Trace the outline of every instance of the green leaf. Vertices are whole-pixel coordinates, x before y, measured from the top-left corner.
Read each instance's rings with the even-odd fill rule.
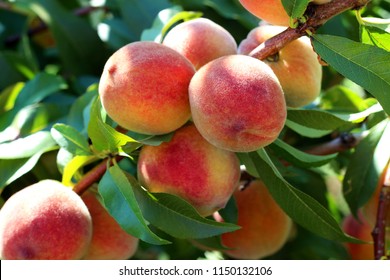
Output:
[[[134,194],[133,189],[128,179],[121,169],[116,165],[114,165],[108,169],[101,180],[99,184],[98,190],[103,199],[103,203],[109,212],[126,232],[148,243],[159,245],[167,244],[170,242],[159,237],[148,228],[147,222],[142,215],[142,213]]]
[[[93,162],[97,160],[97,157],[93,155],[78,155],[73,157],[66,163],[66,164],[63,171],[62,183],[67,186],[69,186],[73,185],[73,178],[77,176],[74,175],[79,175],[80,178],[82,173],[78,173],[80,169],[84,166]],[[65,155],[64,153],[60,155]]]
[[[89,119],[90,110],[89,106],[97,95],[97,89],[89,90],[83,94],[78,98],[76,100],[70,108],[68,116],[67,123],[79,131],[83,134],[87,135],[87,129],[90,118]]]
[[[4,129],[11,124],[14,118],[22,108],[37,103],[41,101],[45,98],[53,94],[62,89],[65,89],[67,86],[65,82],[61,77],[52,75],[45,73],[40,73],[35,76],[33,80],[27,82],[17,95],[13,103],[13,107],[8,111],[0,116],[0,131]]]
[[[102,116],[102,108],[101,103],[99,98],[97,97],[95,101],[93,102],[91,110],[91,116],[90,121],[88,127],[88,134],[91,139],[93,146],[97,151],[105,153],[114,153],[118,151],[122,151],[122,147],[126,145],[126,152],[133,151],[142,145],[142,144],[138,142],[129,136],[126,135],[119,132],[104,122]]]
[[[342,85],[338,85],[331,88],[325,91],[322,95],[320,105],[320,109],[335,112],[351,113],[355,113],[366,110],[367,108],[366,100],[350,89]]]
[[[9,159],[0,159],[0,168],[1,172],[0,181],[0,189],[6,186],[22,176],[32,170],[38,161],[41,156],[45,151],[40,151],[30,157],[25,158]]]
[[[314,47],[317,53],[338,72],[363,87],[379,100],[379,102],[387,114],[390,115],[390,100],[389,96],[390,88],[390,73],[389,69],[390,61],[390,53],[380,48],[362,43],[355,42],[346,38],[327,35],[315,35],[313,42]]]
[[[301,135],[310,138],[319,138],[329,134],[333,131],[331,130],[326,130],[316,129],[308,127],[287,119],[285,125],[292,130]]]
[[[303,15],[310,1],[311,0],[281,0],[282,3],[285,10],[290,17],[294,19],[299,18]]]
[[[345,125],[349,125],[352,123],[357,123],[362,122],[365,118],[371,114],[382,111],[382,107],[378,104],[376,104],[367,109],[363,111],[358,113],[348,114],[335,113],[318,110],[291,109],[288,110],[287,118],[292,121],[301,125],[311,128],[322,130],[335,130]]]
[[[251,161],[261,179],[264,183],[275,200],[278,204],[292,219],[303,227],[322,237],[332,240],[347,242],[359,242],[359,241],[349,236],[345,235],[334,218],[330,215],[329,211],[314,199],[308,195],[289,184],[281,175],[264,150],[258,150],[260,151],[249,153],[246,158]]]
[[[361,20],[363,24],[363,25],[368,26],[375,27],[383,30],[387,32],[390,32],[390,19],[386,19],[371,17],[362,17]]]
[[[161,0],[157,1],[153,0],[145,0],[141,1],[133,0],[115,0],[119,8],[119,10],[123,19],[127,25],[127,29],[131,31],[130,32],[135,34],[137,36],[132,40],[139,40],[143,30],[151,26],[156,15],[162,10],[169,7],[170,3],[166,0]]]
[[[51,135],[59,145],[61,147],[67,150],[75,155],[90,155],[92,154],[87,140],[81,133],[71,126],[64,124],[55,124],[51,130]]]
[[[186,11],[182,11],[182,7],[176,6],[171,8],[160,11],[157,16],[153,23],[152,27],[143,31],[141,37],[141,41],[152,41],[161,42],[163,37],[164,37],[169,29],[177,23],[181,21],[186,21],[200,17],[201,17],[202,13],[196,12]]]
[[[381,173],[390,158],[390,124],[389,120],[384,120],[370,130],[368,135],[360,142],[356,148],[354,153],[351,158],[343,181],[343,193],[352,213],[357,217],[357,210],[368,201],[375,190]]]
[[[315,155],[308,154],[299,150],[279,139],[276,139],[269,147],[286,160],[294,165],[301,167],[306,167],[306,168],[322,166],[323,165],[330,162],[332,160],[337,157],[337,154],[332,154],[323,156]]]
[[[34,155],[43,151],[47,151],[54,148],[56,145],[56,143],[49,132],[41,131],[30,135],[24,138],[20,138],[11,142],[0,144],[0,159],[8,159],[25,158],[30,157]]]
[[[362,43],[373,45],[383,49],[389,52],[390,50],[390,33],[387,32],[379,28],[370,26],[361,26],[361,39]]]
[[[100,38],[110,46],[114,51],[129,43],[137,40],[137,34],[128,29],[127,25],[122,19],[116,18],[109,18],[98,24],[98,30]]]
[[[66,69],[76,75],[85,74],[91,74],[100,75],[103,66],[108,57],[108,53],[103,43],[98,36],[96,32],[88,22],[75,15],[70,11],[66,10],[58,0],[43,0],[29,1],[23,0],[49,27],[52,33],[59,51],[61,59]]]
[[[133,177],[130,181],[133,188],[141,210],[145,218],[153,225],[174,237],[188,239],[199,239],[213,236],[239,229],[238,225],[217,222],[203,217],[198,214],[194,207],[184,200],[176,196],[165,193],[153,193],[151,194],[141,188],[141,187]]]

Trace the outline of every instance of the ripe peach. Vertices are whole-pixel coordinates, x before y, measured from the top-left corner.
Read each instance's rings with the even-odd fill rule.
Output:
[[[260,19],[265,21],[271,24],[276,25],[289,26],[290,20],[288,15],[284,8],[281,0],[239,0],[243,7],[251,13]],[[313,3],[319,5],[331,2],[331,0],[312,0]]]
[[[182,55],[168,47],[154,42],[133,42],[116,51],[107,61],[100,80],[99,89],[102,104],[108,115],[122,127],[139,133],[150,134],[162,134],[171,132],[178,128],[188,121],[190,114],[188,99],[188,87],[190,80],[195,72],[193,65]]]
[[[123,230],[113,217],[111,216],[103,206],[98,199],[97,194],[92,191],[88,191],[82,195],[82,199],[88,208],[92,218],[93,232],[91,243],[85,256],[84,259],[95,260],[101,259],[102,260],[123,260],[128,259],[134,255],[138,247],[139,239],[134,237]]]
[[[289,17],[282,4],[282,0],[239,0],[243,7],[251,13],[257,17],[271,24],[278,25],[289,26]]]
[[[286,119],[286,106],[283,91],[277,78],[269,66],[261,61],[251,57],[242,55],[231,55],[219,58],[210,62],[198,70],[191,81],[189,91],[192,118],[201,135],[212,144],[220,148],[236,152],[247,152],[256,150],[269,144],[277,138],[283,127]]]
[[[285,95],[287,106],[294,107],[301,107],[307,105],[316,99],[320,93],[321,89],[322,73],[322,67],[319,62],[318,58],[311,45],[309,37],[302,37],[286,45],[283,49],[279,51],[278,55],[270,59],[265,59],[264,62],[270,66],[278,78],[282,86]],[[254,28],[240,44],[238,48],[238,53],[243,54],[248,54],[259,45],[270,38],[285,30],[285,27],[279,26],[264,25]]]
[[[163,41],[163,44],[177,51],[190,60],[197,70],[198,69],[208,62],[225,55],[236,54],[237,52],[237,45],[231,34],[221,26],[210,20],[205,18],[198,18],[180,24],[174,27],[166,36]]]
[[[225,233],[221,235],[222,244],[230,248],[232,248],[224,252],[232,258],[241,259],[258,259],[266,257],[275,253],[286,243],[290,235],[292,227],[292,221],[283,211],[273,199],[261,180],[254,180],[243,190],[239,189],[233,194],[236,201],[238,214],[238,224],[242,228],[233,232]]]
[[[360,213],[359,217],[360,221],[356,220],[352,215],[348,215],[344,218],[342,227],[345,232],[350,235],[357,238],[369,242],[373,242],[371,233],[373,228],[369,224],[365,218]],[[352,260],[374,260],[374,248],[373,244],[364,244],[346,243],[347,249],[350,255]]]
[[[0,253],[2,259],[23,259],[28,260],[47,259],[79,259],[83,257],[90,243],[92,235],[92,226],[91,217],[86,206],[77,194],[57,181],[49,180],[44,180],[23,189],[15,194],[7,200],[0,212]]]
[[[163,192],[176,195],[186,200],[196,208],[201,215],[206,216],[210,215],[217,210],[224,207],[230,197],[237,186],[240,174],[239,161],[234,153],[220,149],[208,143],[199,133],[194,125],[190,124],[177,130],[170,142],[164,143],[158,146],[144,146],[140,153],[138,164],[138,177],[141,183],[151,192]]]

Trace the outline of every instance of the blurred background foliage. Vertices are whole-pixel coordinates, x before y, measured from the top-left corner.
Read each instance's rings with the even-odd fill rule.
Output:
[[[250,30],[260,22],[242,7],[237,0],[96,0],[15,0],[11,1],[0,1],[0,145],[0,186],[2,190],[2,202],[18,190],[37,181],[47,178],[61,180],[61,162],[66,162],[69,155],[59,148],[50,136],[50,129],[56,123],[66,123],[76,128],[82,135],[86,136],[91,102],[96,93],[88,87],[98,82],[105,62],[110,55],[120,47],[131,42],[155,39],[171,16],[181,11],[194,12],[185,14],[182,18],[201,15],[220,24],[232,34],[238,43],[245,38]],[[338,189],[329,190],[330,184],[341,184],[341,171],[348,165],[352,151],[339,153],[336,160],[321,167],[309,169],[295,166],[279,167],[287,181],[310,195],[331,211],[338,222],[349,210]],[[365,90],[337,73],[332,67],[324,67],[323,96],[320,103],[316,104],[320,109],[337,112],[354,113],[365,110],[373,101]],[[295,234],[282,250],[268,258],[275,259],[348,259],[348,253],[342,243],[326,240],[296,225]],[[224,257],[219,253],[202,251],[192,244],[196,241],[177,239],[171,245],[157,246],[142,242],[135,259],[219,259]],[[335,17],[321,28],[318,33],[337,35],[359,41],[359,26],[353,10]],[[329,133],[317,138],[301,136],[292,130],[287,132],[288,142],[297,147],[308,147],[332,140],[336,135]],[[363,12],[364,16],[390,18],[390,0],[373,0]],[[368,130],[385,118],[383,111],[371,115],[366,124]],[[352,131],[356,126],[343,126],[338,132]],[[163,238],[167,234],[154,229]],[[336,84],[343,87],[333,88]],[[343,97],[335,99],[336,95]]]

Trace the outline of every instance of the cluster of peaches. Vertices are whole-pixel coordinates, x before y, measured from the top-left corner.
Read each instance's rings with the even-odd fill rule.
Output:
[[[161,43],[144,41],[131,43],[117,50],[109,59],[104,67],[99,86],[100,99],[108,115],[122,128],[142,134],[155,135],[173,133],[172,140],[157,146],[142,146],[138,161],[138,181],[151,192],[164,192],[176,195],[186,200],[203,216],[213,216],[218,222],[223,220],[218,212],[233,195],[237,205],[239,230],[221,235],[228,256],[240,259],[259,259],[273,254],[285,244],[292,232],[293,223],[272,198],[261,181],[255,180],[242,187],[240,165],[236,153],[255,151],[273,142],[279,135],[286,121],[287,107],[302,107],[312,102],[320,94],[322,74],[322,68],[308,38],[303,37],[285,46],[277,55],[262,61],[250,56],[251,51],[265,41],[285,29],[289,22],[280,1],[259,1],[241,0],[246,9],[270,24],[255,27],[238,46],[231,34],[221,26],[205,18],[200,18],[181,23],[170,30]],[[101,204],[95,192],[91,190],[80,196],[58,182],[46,180],[26,188],[11,197],[5,204],[0,213],[0,251],[2,259],[126,259],[132,257],[137,248],[138,239],[124,232]],[[316,0],[315,4],[326,2]]]

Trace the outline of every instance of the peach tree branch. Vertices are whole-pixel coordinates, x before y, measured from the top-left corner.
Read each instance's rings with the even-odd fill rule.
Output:
[[[258,59],[263,60],[270,56],[275,54],[283,48],[287,44],[305,35],[315,33],[316,30],[332,18],[348,10],[359,9],[368,4],[372,0],[334,0],[326,4],[320,5],[309,5],[304,16],[308,19],[304,22],[299,24],[297,28],[288,28],[284,31],[266,41],[253,50],[249,55]]]

